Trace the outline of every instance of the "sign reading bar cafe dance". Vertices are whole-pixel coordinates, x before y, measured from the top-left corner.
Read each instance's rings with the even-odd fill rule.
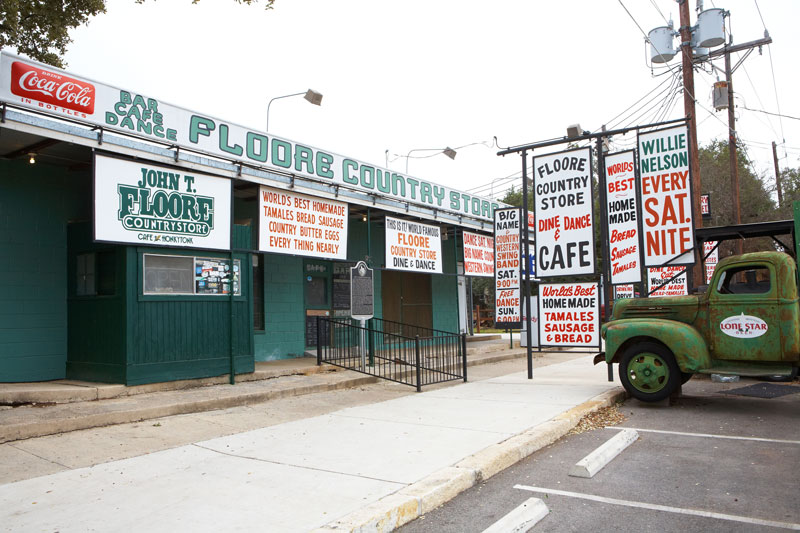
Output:
[[[95,239],[99,241],[123,242],[144,245],[218,249],[230,249],[231,182],[226,179],[148,163],[95,155],[94,187]]]
[[[360,161],[250,129],[165,103],[148,96],[71,75],[59,69],[3,52],[0,61],[0,100],[11,104],[125,133],[248,164],[327,182],[439,210],[444,210],[492,222],[496,202],[368,164]]]

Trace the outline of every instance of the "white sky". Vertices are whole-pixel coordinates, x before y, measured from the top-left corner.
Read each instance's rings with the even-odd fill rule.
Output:
[[[668,110],[670,74],[652,78],[642,33],[617,0],[534,1],[530,0],[394,0],[277,0],[274,10],[237,4],[232,0],[203,0],[195,6],[188,0],[148,0],[141,6],[130,0],[107,0],[107,11],[73,32],[74,41],[66,56],[67,70],[199,112],[261,130],[265,127],[267,102],[274,97],[314,88],[325,95],[320,108],[298,97],[274,101],[270,111],[270,133],[381,166],[389,149],[389,168],[405,172],[407,151],[420,148],[461,147],[454,162],[443,155],[416,159],[436,152],[415,152],[409,162],[408,173],[464,191],[493,184],[495,196],[512,182],[501,179],[521,172],[520,156],[497,157],[491,139],[496,135],[501,147],[565,136],[566,126],[578,122],[585,130],[598,130],[603,123],[614,128],[683,116],[683,96],[678,92]],[[737,101],[737,129],[757,170],[773,185],[772,141],[778,142],[781,168],[800,166],[800,121],[744,110],[743,106],[800,117],[796,94],[800,85],[796,56],[800,49],[800,3],[796,0],[761,0],[758,5],[774,44],[761,55],[754,52],[733,75]],[[706,71],[695,73],[700,143],[726,138],[727,114],[712,112],[711,85],[717,76]],[[765,31],[754,0],[706,0],[705,6],[730,10],[734,44],[762,38]],[[621,0],[645,32],[666,24],[660,13],[678,23],[678,4],[673,0]],[[643,102],[665,92],[632,117],[611,120],[661,83],[665,84]],[[628,135],[613,146],[620,149],[633,146],[635,137]],[[679,57],[669,64],[680,73]],[[770,51],[777,87],[777,96],[770,63]]]

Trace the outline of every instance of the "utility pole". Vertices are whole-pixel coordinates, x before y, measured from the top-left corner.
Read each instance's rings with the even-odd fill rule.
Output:
[[[741,224],[737,143],[736,136],[734,101],[734,93],[732,85],[732,75],[755,48],[760,48],[765,45],[773,42],[765,30],[765,38],[733,46],[730,41],[724,47],[709,54],[709,59],[723,55],[725,60],[725,71],[728,94],[728,118],[729,152],[732,196],[733,200],[734,224]],[[743,57],[739,59],[735,66],[731,67],[731,54],[741,51],[746,51]],[[743,242],[740,238],[736,243],[737,254],[743,253]]]
[[[689,0],[678,0],[679,10],[682,68],[683,81],[684,113],[688,120],[689,135],[691,144],[690,149],[690,170],[693,187],[692,205],[695,214],[694,219],[695,228],[702,228],[702,221],[700,203],[700,197],[702,193],[701,178],[699,162],[696,113],[695,110],[693,62]],[[693,287],[702,286],[705,282],[702,264],[699,260],[692,270]],[[702,259],[702,250],[696,250],[697,256]]]
[[[778,206],[780,210],[783,205],[782,185],[778,159],[776,143],[773,140],[772,145],[772,150],[773,154],[775,175],[777,192],[778,198]]]

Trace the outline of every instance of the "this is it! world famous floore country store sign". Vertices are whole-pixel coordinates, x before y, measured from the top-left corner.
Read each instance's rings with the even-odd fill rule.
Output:
[[[433,209],[492,223],[494,209],[499,206],[497,202],[372,165],[350,158],[250,129],[165,103],[130,90],[124,90],[74,75],[53,67],[3,52],[0,58],[0,100],[10,104],[132,135],[260,168],[298,176]]]

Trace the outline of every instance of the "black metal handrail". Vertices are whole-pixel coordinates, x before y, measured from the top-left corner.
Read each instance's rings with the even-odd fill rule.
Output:
[[[466,334],[453,333],[373,318],[362,327],[354,320],[317,317],[317,359],[318,365],[324,362],[384,379],[413,386],[419,391],[425,385],[461,379],[467,382],[466,347]],[[398,334],[406,326],[416,334],[412,336]]]

